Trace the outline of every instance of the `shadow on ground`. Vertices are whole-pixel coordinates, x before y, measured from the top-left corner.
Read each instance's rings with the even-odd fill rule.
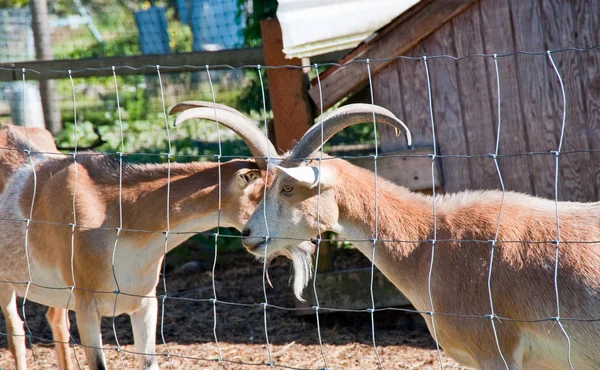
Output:
[[[259,302],[264,301],[262,278],[262,264],[245,252],[223,256],[215,269],[215,286],[219,301],[253,305],[251,307],[217,303],[217,337],[220,342],[252,344],[265,344],[265,331],[263,309]],[[166,274],[168,296],[174,297],[166,300],[164,306],[165,313],[162,328],[166,342],[174,342],[180,344],[197,344],[214,342],[213,329],[213,304],[204,300],[213,297],[211,271],[176,273],[173,269]],[[405,345],[426,349],[434,349],[435,345],[420,315],[395,311],[375,312],[375,335],[379,346]],[[353,343],[372,344],[371,316],[368,312],[321,313],[320,318],[322,342],[333,345]],[[284,344],[292,342],[309,345],[319,343],[315,315],[299,316],[288,310],[267,308],[267,323],[270,344]],[[281,258],[274,261],[269,271],[274,288],[266,286],[269,304],[285,307],[294,307],[291,289],[288,282],[291,270],[289,262]],[[33,336],[32,343],[37,344],[51,343],[52,335],[44,316],[46,308],[29,301],[26,306],[27,322]],[[115,319],[116,334],[121,345],[134,343],[128,316],[122,315]],[[104,318],[102,326],[104,344],[117,344],[112,327],[112,318]],[[345,250],[342,260],[346,261],[356,259],[358,264],[368,265],[368,261],[354,250]],[[74,340],[79,343],[74,314],[71,312],[72,334]],[[6,335],[0,335],[0,348],[7,348]],[[162,342],[160,335],[161,327],[159,318],[157,344]],[[5,332],[4,318],[0,318],[0,331]],[[159,295],[162,288],[159,283]]]

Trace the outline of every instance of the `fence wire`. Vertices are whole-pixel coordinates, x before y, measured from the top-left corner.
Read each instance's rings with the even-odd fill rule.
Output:
[[[377,124],[373,110],[374,144],[375,154],[366,156],[337,156],[345,159],[372,158],[374,166],[374,183],[375,227],[371,238],[347,240],[356,243],[367,243],[371,244],[370,293],[370,307],[363,309],[347,309],[320,305],[316,285],[318,273],[314,272],[312,282],[315,304],[312,308],[316,317],[316,332],[319,344],[321,369],[335,368],[335,364],[328,361],[322,337],[319,314],[326,312],[369,313],[371,320],[371,332],[373,351],[379,368],[384,369],[376,344],[375,312],[394,311],[420,314],[430,320],[440,368],[444,370],[444,360],[437,339],[436,318],[445,317],[481,320],[481,325],[490,324],[498,354],[506,370],[512,367],[504,356],[501,339],[496,324],[500,322],[531,323],[555,322],[566,339],[568,363],[573,370],[571,339],[562,322],[578,322],[591,323],[600,322],[600,318],[562,317],[559,295],[559,264],[560,248],[564,243],[573,248],[591,248],[600,241],[563,240],[561,236],[560,207],[558,190],[560,157],[581,153],[600,153],[600,150],[586,149],[562,150],[566,124],[567,100],[563,78],[552,56],[564,52],[587,52],[600,46],[596,45],[586,49],[570,48],[540,52],[519,52],[503,54],[476,54],[460,57],[446,55],[359,60],[351,63],[365,63],[368,75],[371,106],[377,104],[373,92],[371,64],[401,59],[408,59],[423,62],[427,87],[429,115],[432,133],[433,153],[421,155],[401,154],[380,154],[378,150]],[[118,71],[130,66],[111,66],[114,82],[120,139],[120,150],[114,153],[78,152],[77,96],[73,80],[78,71],[51,71],[55,73],[67,73],[72,87],[73,108],[75,131],[75,149],[69,153],[40,152],[33,150],[27,133],[27,149],[21,150],[27,157],[33,180],[32,196],[28,214],[24,219],[0,218],[0,221],[24,225],[24,249],[27,265],[27,281],[0,281],[0,283],[25,287],[21,309],[28,342],[33,349],[34,361],[38,367],[33,339],[46,343],[58,343],[71,346],[79,367],[77,348],[117,352],[121,367],[126,368],[121,353],[147,357],[166,356],[172,369],[172,358],[189,359],[209,363],[226,364],[289,369],[303,369],[274,361],[269,338],[268,310],[299,312],[307,309],[270,304],[267,293],[267,247],[263,260],[262,282],[263,298],[261,302],[247,303],[226,301],[218,299],[215,277],[218,254],[217,246],[220,238],[240,238],[240,236],[221,234],[222,188],[221,161],[237,158],[253,157],[223,155],[217,108],[214,113],[218,139],[218,154],[214,155],[218,170],[218,204],[217,231],[195,230],[172,230],[171,225],[171,161],[197,156],[173,155],[161,73],[170,68],[156,65],[155,70],[159,80],[164,125],[168,140],[168,152],[160,154],[144,154],[167,160],[165,231],[123,228],[123,162],[127,157],[138,153],[125,153],[125,138],[119,96]],[[488,58],[493,61],[497,99],[497,133],[493,152],[469,155],[458,153],[440,154],[438,150],[429,65],[428,60],[443,58],[459,61],[474,57]],[[503,58],[520,54],[546,57],[559,82],[562,96],[562,112],[560,137],[557,149],[547,152],[499,153],[502,124],[499,61]],[[501,199],[493,238],[488,240],[458,239],[441,239],[437,234],[436,188],[435,171],[438,160],[446,158],[487,158],[493,160],[501,191]],[[498,159],[517,156],[553,156],[555,160],[554,195],[556,226],[556,240],[501,240],[499,235],[506,190]],[[515,243],[526,245],[552,244],[555,248],[554,263],[554,292],[556,300],[556,315],[549,317],[503,317],[496,312],[492,288],[494,258],[498,245]],[[431,240],[384,240],[379,236],[378,159],[387,158],[427,158],[431,159],[433,232]],[[72,335],[67,342],[55,341],[34,335],[28,323],[25,307],[31,287],[53,291],[68,291],[68,299],[65,306],[67,321],[73,295],[80,292],[114,296],[112,330],[116,343],[116,349],[76,343]],[[436,266],[435,253],[439,243],[457,243],[468,242],[490,247],[487,287],[490,313],[483,315],[436,311],[432,277]],[[422,243],[431,245],[431,255],[427,279],[429,310],[423,311],[408,308],[376,307],[374,295],[374,278],[376,250],[387,243]],[[212,297],[207,299],[176,296],[168,292],[165,267],[167,252],[171,249],[169,237],[186,235],[203,234],[214,238],[214,256],[211,279]],[[118,188],[119,208],[118,227],[100,227],[86,224],[77,217],[78,175],[78,158],[87,156],[118,157]],[[124,232],[151,235],[164,235],[164,246],[162,256],[162,279],[163,293],[159,295],[140,295],[121,289],[116,267],[120,237]],[[212,333],[217,355],[213,357],[188,356],[171,351],[164,333],[164,319],[168,313],[164,304],[170,300],[206,303],[212,305]],[[217,334],[218,308],[232,306],[262,310],[266,350],[268,358],[267,362],[251,362],[228,359],[223,356]],[[73,159],[74,171],[72,202],[73,223],[37,220],[33,218],[38,184],[36,166],[40,155],[69,156]],[[63,226],[71,231],[70,252],[70,273],[73,284],[63,287],[53,287],[34,280],[30,259],[30,229],[38,225]],[[112,275],[116,289],[103,291],[86,289],[76,284],[75,274],[76,234],[88,230],[105,230],[115,232],[111,263]],[[119,298],[136,298],[152,300],[160,305],[160,318],[159,329],[164,352],[146,352],[136,343],[134,352],[122,347],[119,342],[115,319],[118,312]],[[241,69],[304,68],[293,66],[185,66],[207,71],[212,100],[216,104],[216,98],[210,71],[214,69]],[[318,184],[317,221],[319,235],[316,241],[316,266],[318,261],[321,243],[332,240],[321,235],[321,185],[320,180]],[[327,63],[313,66],[319,90],[320,107],[324,106],[319,68],[325,66],[344,66],[349,64]],[[268,138],[265,90],[261,74],[259,73],[265,132]],[[26,84],[26,74],[38,71],[21,69],[22,83]],[[267,226],[266,241],[276,238],[268,233],[267,213],[263,217]],[[322,150],[318,159],[319,171],[322,162],[333,158],[323,157]],[[321,108],[321,143],[323,146],[323,109]],[[19,151],[20,149],[0,147],[4,151]],[[271,156],[266,160],[268,177]],[[298,243],[305,240],[287,239]],[[27,104],[23,98],[23,113]],[[263,194],[265,200],[267,190],[265,186]],[[9,333],[0,332],[3,337]]]
[[[575,370],[573,368],[571,356],[571,340],[569,335],[561,322],[560,307],[559,290],[558,286],[559,260],[560,228],[558,192],[559,172],[559,158],[563,144],[566,122],[566,113],[567,105],[565,89],[561,75],[553,59],[550,51],[547,52],[549,61],[560,83],[563,104],[562,111],[562,118],[559,143],[557,150],[553,153],[555,156],[555,173],[554,186],[555,202],[556,224],[556,239],[554,243],[555,247],[554,283],[555,294],[556,298],[556,321],[561,331],[564,335],[567,341],[568,351],[568,363],[571,370]]]
[[[320,218],[321,212],[321,182],[318,180],[317,189],[317,213],[316,215],[318,231],[318,235],[316,243],[315,258],[315,271],[313,276],[312,285],[315,302],[315,306],[313,306],[317,325],[317,329],[318,339],[325,370],[328,367],[323,346],[319,316],[320,305],[316,286],[317,280],[319,261],[322,239],[322,234]],[[318,65],[314,65],[314,70],[316,75],[317,83],[319,90],[319,96],[321,109],[319,122],[320,126],[320,132],[321,144],[323,144],[323,102],[322,89],[320,75],[318,68]],[[318,164],[319,173],[321,173],[321,165],[323,158],[323,153],[322,149],[319,153]]]
[[[497,317],[495,311],[491,283],[493,267],[495,249],[499,234],[500,228],[501,218],[506,190],[497,157],[498,157],[501,129],[502,118],[501,111],[500,76],[498,66],[498,60],[496,55],[494,55],[494,62],[497,92],[497,110],[498,114],[497,121],[497,130],[495,151],[489,155],[493,160],[498,176],[502,193],[494,237],[494,239],[490,241],[490,262],[487,285],[490,304],[490,313],[489,317],[493,332],[495,341],[499,354],[504,365],[507,370],[510,370],[509,366],[505,358],[500,345],[496,324]]]
[[[431,124],[432,129],[433,151],[430,155],[431,161],[432,189],[432,203],[433,225],[433,237],[429,241],[431,244],[431,256],[428,274],[427,286],[430,310],[426,312],[426,315],[430,317],[433,337],[435,341],[440,368],[443,369],[443,360],[439,344],[434,317],[435,313],[433,301],[432,286],[432,278],[434,263],[435,250],[437,239],[437,226],[436,197],[435,174],[437,151],[437,145],[433,105],[430,76],[427,61],[427,56],[423,56],[423,60],[427,84],[428,102]]]
[[[33,184],[33,192],[29,209],[29,215],[23,220],[26,226],[24,240],[25,257],[26,257],[28,280],[23,298],[22,309],[23,322],[27,332],[27,337],[30,345],[33,349],[33,344],[31,340],[32,333],[27,320],[26,309],[25,308],[31,284],[33,280],[32,277],[29,249],[29,240],[30,224],[32,219],[37,189],[37,174],[32,156],[31,149],[32,148],[26,124],[25,127],[27,146],[25,152],[28,157],[30,167],[31,165]],[[22,109],[24,117],[24,122],[26,122],[26,106],[25,99],[23,99]],[[25,89],[26,83],[25,69],[22,69],[22,77],[23,89]],[[36,368],[38,368],[38,360],[34,349],[33,351],[33,356]]]
[[[217,309],[216,305],[217,297],[215,279],[215,275],[218,253],[218,248],[219,232],[221,221],[222,202],[221,171],[220,163],[222,154],[220,126],[218,120],[218,112],[215,105],[214,111],[215,117],[215,124],[217,132],[218,142],[218,150],[217,161],[219,165],[218,168],[218,198],[217,231],[214,235],[214,258],[212,268],[211,280],[213,296],[212,300],[213,308],[213,334],[218,355],[217,360],[220,364],[222,357],[217,334]],[[206,66],[206,71],[209,83],[210,83],[210,89],[213,103],[216,104],[216,99],[212,82],[209,70],[209,66]]]

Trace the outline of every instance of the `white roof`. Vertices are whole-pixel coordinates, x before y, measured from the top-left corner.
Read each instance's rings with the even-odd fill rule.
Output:
[[[353,48],[405,11],[421,0],[278,0],[277,17],[281,25],[284,49],[287,58],[298,57],[307,57],[322,54],[333,51]]]

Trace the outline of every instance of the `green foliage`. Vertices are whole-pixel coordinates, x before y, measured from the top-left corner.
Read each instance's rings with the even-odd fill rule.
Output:
[[[245,75],[247,82],[239,97],[239,99],[236,103],[235,107],[240,110],[249,114],[255,113],[262,114],[264,106],[263,105],[263,100],[262,89],[258,70],[246,70]],[[266,76],[266,70],[262,69],[260,72],[262,76],[262,80],[265,92],[265,98],[264,103],[268,112],[271,109],[268,89],[268,80]]]
[[[241,16],[246,13],[246,26],[243,32],[245,42],[244,45],[250,47],[262,46],[262,40],[260,26],[260,21],[264,19],[273,18],[276,16],[277,4],[277,0],[238,0],[239,15]],[[252,12],[246,11],[250,1],[252,2]]]
[[[29,0],[0,0],[0,8],[21,8],[25,6],[29,3]]]
[[[71,1],[52,0],[48,0],[48,7],[49,13],[55,15],[59,17],[65,17],[73,13],[74,7],[75,9],[75,4]],[[7,0],[2,0],[5,1]]]
[[[350,144],[374,144],[374,130],[372,122],[366,123],[357,125],[353,125],[341,131],[331,138],[325,146],[325,150],[327,151],[327,148],[333,145]]]
[[[140,54],[138,39],[138,35],[134,34],[117,38],[100,43],[98,42],[90,46],[81,48],[77,48],[63,56],[64,58],[71,59],[84,59],[88,58],[111,57],[117,56],[138,55]]]
[[[87,8],[92,8],[95,23],[105,40],[103,42],[99,42],[93,38],[87,29],[82,28],[72,32],[77,41],[70,37],[57,40],[54,45],[55,55],[58,59],[77,59],[137,55],[141,53],[139,46],[138,33],[134,18],[134,11],[140,9],[141,1],[138,5],[134,3],[120,4],[119,2],[109,1],[102,7],[95,9],[102,4],[89,3]],[[172,53],[191,52],[192,38],[191,29],[177,20],[174,7],[167,7],[166,14],[168,27],[169,43]],[[72,5],[67,2],[51,1],[52,12],[64,16],[73,13]],[[159,1],[153,5],[160,5]]]
[[[124,134],[124,153],[143,153],[127,159],[138,162],[156,161],[166,159],[154,155],[168,152],[168,143],[158,84],[157,76],[119,75],[119,98]],[[78,146],[86,147],[98,140],[94,127],[105,142],[94,150],[109,152],[122,151],[119,130],[119,115],[117,111],[114,83],[111,77],[99,77],[80,80],[76,86],[78,98],[77,111],[78,131]],[[214,160],[214,154],[219,152],[217,128],[213,122],[207,123],[190,122],[176,128],[172,127],[172,117],[168,121],[171,134],[172,154],[179,156],[178,161],[201,160]],[[177,91],[177,98],[168,97],[167,105],[186,100],[213,100],[207,82],[193,83],[191,73],[163,76],[163,83],[173,91]],[[64,103],[61,113],[65,128],[57,137],[59,146],[71,148],[75,146],[73,107]],[[246,146],[230,131],[221,129],[221,148],[224,155],[244,156],[250,154]],[[215,93],[221,103],[236,107],[242,86],[226,86],[214,84]],[[62,97],[72,94],[70,82],[66,80],[57,82],[57,91]],[[95,95],[86,97],[83,90],[88,86],[95,86],[94,93],[100,95],[100,99]]]
[[[273,18],[276,16],[277,0],[238,0],[238,6],[239,16],[246,16],[246,26],[243,31],[244,41],[244,46],[251,47],[260,47],[262,44],[262,39],[260,27],[260,21],[264,19]],[[246,113],[258,112],[262,112],[263,108],[262,90],[259,78],[258,72],[254,70],[246,70],[246,79],[249,81],[242,93],[237,108]],[[266,76],[266,71],[261,69],[266,101],[266,109],[270,110],[270,104],[268,88],[268,82]],[[252,12],[247,9],[251,4]]]
[[[178,20],[176,18],[175,9],[167,9],[168,31],[169,36],[171,51],[175,53],[186,52],[192,52],[192,40],[193,38],[191,30],[189,26],[183,24]]]

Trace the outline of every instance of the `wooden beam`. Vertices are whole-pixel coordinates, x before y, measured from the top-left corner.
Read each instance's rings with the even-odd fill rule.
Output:
[[[360,59],[376,59],[393,58],[407,52],[419,42],[434,32],[451,19],[465,10],[478,0],[435,0],[400,16],[388,26],[383,29],[374,39],[358,47],[356,52],[352,53],[352,58],[345,58],[342,62]],[[321,89],[323,97],[323,109],[328,109],[344,97],[357,91],[368,83],[368,73],[365,63],[352,63],[342,67],[334,67],[328,72],[321,76]],[[312,86],[309,90],[309,95],[320,112],[320,91],[318,86]],[[371,63],[371,73],[375,74],[394,60],[386,62]]]
[[[229,50],[196,52],[173,54],[126,56],[122,57],[110,57],[86,59],[43,60],[7,63],[0,63],[0,81],[20,80],[22,67],[30,71],[26,73],[27,80],[54,79],[69,78],[68,70],[72,71],[73,77],[112,76],[112,66],[116,66],[117,75],[142,74],[156,74],[156,64],[161,66],[161,73],[174,73],[203,70],[205,65],[210,65],[212,69],[226,69],[228,65],[236,67],[258,65],[265,65],[265,60],[262,48],[243,48]],[[314,61],[318,63],[328,62],[337,60],[344,55],[345,51],[339,51],[315,57]]]
[[[433,147],[392,152],[382,153],[377,162],[378,176],[414,191],[432,190],[431,160],[427,155],[433,152]],[[348,161],[355,165],[369,170],[374,172],[374,162],[372,158],[347,159]],[[435,184],[436,188],[441,186],[442,182],[439,165],[434,167]]]
[[[267,69],[270,100],[274,118],[275,142],[277,149],[284,152],[292,148],[295,142],[300,139],[313,122],[312,109],[306,93],[308,86],[308,79],[301,68]],[[286,59],[283,50],[281,27],[277,19],[260,21],[265,62],[269,65],[290,65],[302,67],[302,60],[297,58]]]

